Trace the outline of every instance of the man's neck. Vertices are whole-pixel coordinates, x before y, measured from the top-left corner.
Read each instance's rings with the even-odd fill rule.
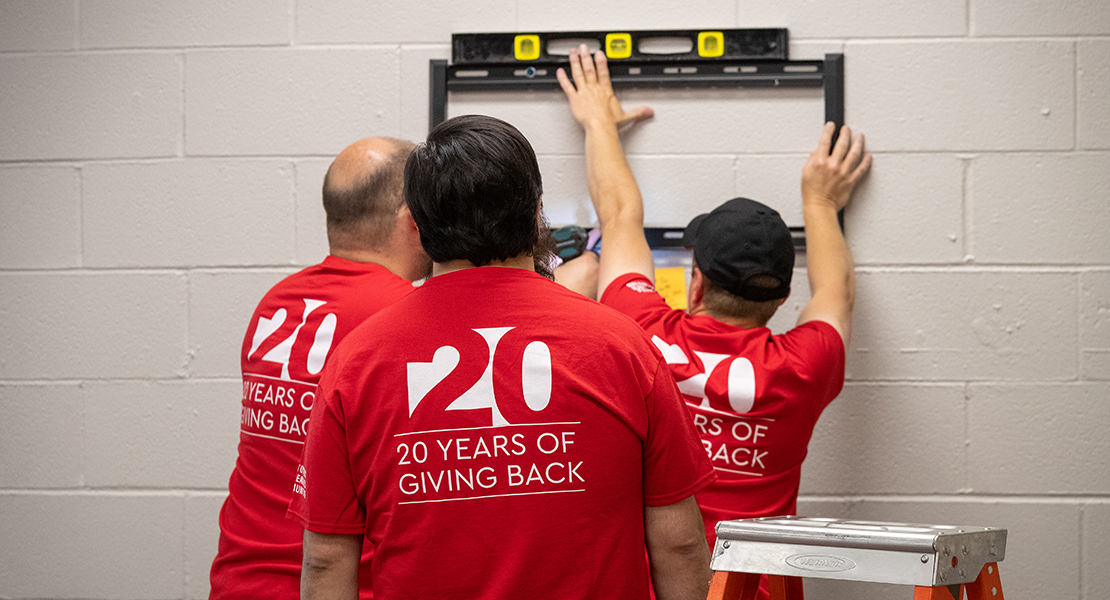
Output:
[[[723,323],[744,329],[753,329],[765,327],[767,323],[761,323],[753,318],[741,318],[722,316],[715,314],[710,311],[702,304],[698,304],[690,307],[687,311],[690,316],[707,316]]]
[[[367,264],[375,264],[383,267],[399,277],[406,278],[406,273],[401,262],[389,255],[384,253],[370,250],[350,249],[339,249],[331,248],[329,254],[336,257],[353,262]]]
[[[481,267],[500,267],[524,269],[535,272],[533,257],[529,254],[522,254],[515,257],[502,261],[494,261]],[[451,272],[474,268],[481,268],[466,260],[461,259],[438,263],[440,262],[433,263],[433,277]]]
[[[329,250],[329,254],[352,262],[365,263],[372,263],[381,264],[381,253],[375,251],[359,249],[343,249],[332,247]]]

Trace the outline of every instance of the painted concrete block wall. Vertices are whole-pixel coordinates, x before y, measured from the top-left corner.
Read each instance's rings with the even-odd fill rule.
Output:
[[[1110,10],[1104,0],[930,0],[915,3],[731,0],[586,2],[296,0],[196,1],[0,0],[0,375],[0,598],[203,599],[238,429],[238,356],[244,328],[257,300],[275,281],[326,254],[319,184],[332,156],[360,136],[389,135],[418,140],[427,132],[428,59],[449,57],[451,32],[787,26],[794,59],[845,52],[847,121],[867,135],[876,165],[846,212],[846,230],[857,261],[857,315],[845,389],[819,422],[804,471],[800,511],[813,516],[1003,526],[1011,531],[1002,582],[1011,597],[1104,598],[1110,494],[1106,424],[1110,417],[1110,55]],[[625,103],[655,107],[656,119],[624,134],[632,165],[641,179],[649,224],[676,225],[734,195],[763,199],[799,225],[798,177],[822,121],[821,95],[807,90],[628,90]],[[538,150],[551,222],[592,224],[579,134],[559,92],[452,94],[449,113],[485,111],[518,124]],[[809,597],[906,598],[908,589],[810,580]],[[794,294],[770,325],[788,329],[807,299],[804,257],[799,257]]]

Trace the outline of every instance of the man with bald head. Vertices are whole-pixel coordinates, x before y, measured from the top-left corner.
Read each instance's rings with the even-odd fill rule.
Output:
[[[266,294],[254,312],[242,345],[242,409],[238,460],[229,482],[229,495],[221,511],[219,551],[210,571],[211,599],[236,598],[294,599],[299,597],[302,528],[284,517],[292,494],[301,481],[297,471],[320,372],[328,355],[345,335],[367,318],[413,290],[412,282],[430,276],[432,262],[421,246],[418,231],[403,198],[403,170],[413,144],[390,138],[367,138],[354,143],[342,151],[331,164],[324,181],[323,202],[327,218],[329,254],[323,262],[285,278]],[[371,598],[368,566],[372,547],[366,543],[359,575],[363,598]]]

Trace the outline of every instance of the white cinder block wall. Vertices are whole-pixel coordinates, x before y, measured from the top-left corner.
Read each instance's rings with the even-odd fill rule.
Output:
[[[857,324],[848,363],[849,381],[818,427],[805,471],[800,511],[815,516],[1008,527],[1011,536],[1001,578],[1009,597],[1098,600],[1110,594],[1110,277],[1110,9],[1105,0],[866,0],[823,2],[804,0],[622,0],[618,2],[267,0],[0,0],[0,423],[0,598],[204,599],[217,537],[216,517],[235,456],[238,422],[237,348],[259,295],[284,275],[321,259],[326,251],[318,187],[331,157],[352,140],[375,133],[420,140],[427,131],[427,60],[448,57],[452,31],[788,27],[794,59],[845,52],[847,121],[868,135],[876,166],[847,213],[847,230],[858,264]],[[798,173],[822,120],[820,93],[802,90],[626,92],[627,103],[653,105],[658,117],[625,137],[654,224],[675,225],[735,194],[762,198],[799,224]],[[529,136],[541,157],[552,223],[592,222],[583,180],[580,135],[558,93],[453,95],[449,112],[488,111],[513,121]],[[909,598],[909,588],[809,581],[809,597]],[[773,325],[786,328],[806,299],[802,267],[794,296]]]

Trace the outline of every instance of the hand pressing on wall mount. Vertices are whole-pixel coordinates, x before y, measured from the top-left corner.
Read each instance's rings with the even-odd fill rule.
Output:
[[[797,322],[822,321],[830,324],[838,331],[846,348],[850,340],[855,292],[854,262],[839,225],[838,212],[846,206],[856,185],[872,166],[872,156],[865,148],[865,139],[862,133],[855,133],[847,126],[843,127],[835,146],[831,143],[836,125],[830,121],[823,128],[817,147],[810,155],[803,169],[801,186],[806,238],[807,272],[812,299],[801,312]]]
[[[557,78],[568,99],[571,110],[578,122],[585,128],[595,125],[613,125],[618,129],[638,122],[653,116],[653,110],[648,107],[639,107],[626,111],[613,93],[605,52],[598,50],[592,59],[584,43],[577,49],[571,49],[569,55],[571,75],[569,77],[563,68],[559,68],[556,73]]]
[[[639,188],[627,161],[618,133],[619,128],[651,117],[655,113],[647,106],[626,111],[613,93],[605,54],[599,50],[592,58],[583,44],[569,53],[570,77],[562,67],[556,73],[574,116],[585,132],[585,152],[588,189],[598,218],[604,245],[599,265],[597,291],[604,291],[613,280],[623,274],[633,272],[641,274],[654,282],[653,259],[643,231],[643,204]]]

